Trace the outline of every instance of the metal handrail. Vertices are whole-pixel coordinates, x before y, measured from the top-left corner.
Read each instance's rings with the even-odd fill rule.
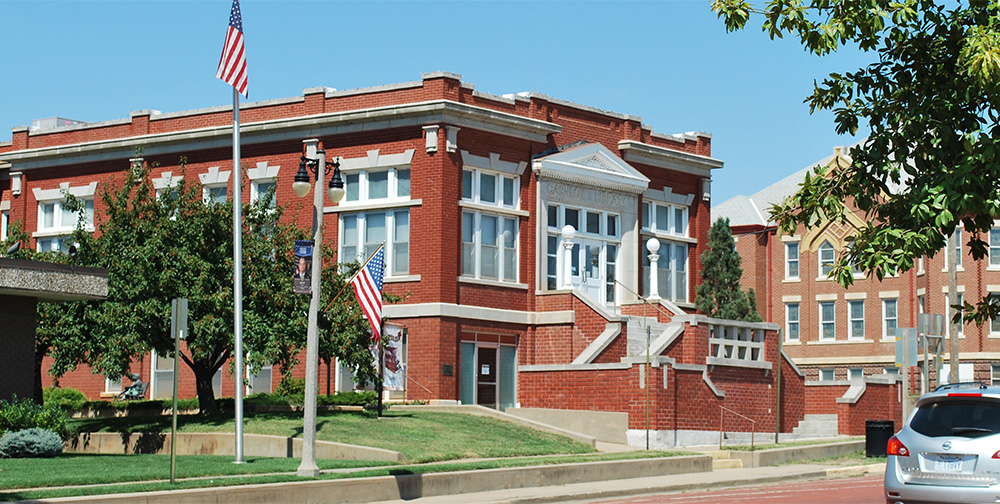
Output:
[[[756,430],[756,424],[757,422],[750,418],[737,412],[719,405],[720,411],[720,438],[719,447],[721,451],[723,447],[723,439],[724,433],[723,426],[724,412],[728,412],[749,421],[752,425],[751,440],[751,452],[754,448],[754,441]]]

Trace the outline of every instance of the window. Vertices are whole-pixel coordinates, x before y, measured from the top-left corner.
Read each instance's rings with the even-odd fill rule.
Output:
[[[117,394],[122,392],[122,384],[120,378],[116,378],[106,377],[105,382],[105,393],[113,394]]]
[[[891,367],[884,367],[883,370],[883,374],[897,376],[899,376],[899,368],[893,366]]]
[[[471,278],[495,280],[505,282],[518,282],[518,269],[519,218],[504,211],[515,210],[519,207],[519,179],[514,176],[477,169],[464,169],[463,174],[462,201],[468,203],[495,207],[496,211],[478,210],[467,207],[462,213],[462,275]],[[553,219],[555,210],[550,207],[549,221]],[[554,251],[549,249],[550,260],[555,258]],[[553,281],[555,271],[549,271]],[[579,221],[575,227],[579,230]]]
[[[671,235],[683,237],[688,237],[688,208],[684,206],[655,202],[646,201],[642,205],[643,214],[642,219],[642,224],[643,230],[654,233]]]
[[[820,316],[820,340],[835,340],[835,302],[819,302]]]
[[[990,320],[990,331],[991,335],[1000,335],[1000,318],[995,318]],[[990,300],[991,304],[995,304],[1000,303],[1000,294],[990,294]]]
[[[991,385],[1000,385],[1000,365],[995,364],[991,366]]]
[[[819,381],[834,381],[834,369],[832,368],[819,369]]]
[[[67,251],[72,244],[70,235],[75,229],[79,220],[83,228],[92,230],[94,215],[94,199],[81,199],[80,201],[84,206],[82,215],[68,208],[65,201],[40,201],[38,205],[39,210],[38,221],[38,231],[34,234],[36,238],[38,252],[55,251]]]
[[[275,189],[277,183],[273,180],[263,180],[259,181],[253,181],[251,184],[251,203],[255,203],[262,198],[266,197],[270,194],[268,199],[265,203],[266,208],[275,208],[276,204],[276,194],[269,192]]]
[[[787,243],[785,247],[785,278],[790,279],[795,279],[799,278],[799,243]]]
[[[657,261],[658,293],[661,298],[682,302],[688,302],[688,245],[686,244],[663,241],[658,252],[659,257]],[[643,285],[643,296],[648,296],[650,292],[650,262],[648,252],[644,250],[642,258],[644,284]]]
[[[847,368],[847,376],[848,380],[852,381],[859,380],[863,380],[864,375],[863,368]]]
[[[950,333],[952,324],[951,320],[954,315],[959,312],[959,310],[952,308],[952,303],[950,302],[949,295],[945,293],[945,305],[946,303],[945,311],[946,315],[945,320],[945,336],[950,336]],[[962,305],[964,302],[964,297],[963,293],[957,293],[957,303],[954,304]],[[963,337],[964,329],[964,322],[959,322],[958,327],[958,335]],[[992,322],[991,327],[992,329]]]
[[[519,219],[477,212],[464,211],[463,215],[462,228],[462,275],[470,277],[517,282],[517,250]]]
[[[897,308],[897,299],[882,299],[883,311],[883,325],[882,338],[896,338],[898,317]]]
[[[463,173],[463,200],[503,208],[516,209],[519,205],[519,191],[520,185],[517,177],[474,169],[465,169]],[[579,222],[575,223],[573,228],[580,230]]]
[[[408,257],[409,247],[409,209],[404,209],[345,214],[341,214],[341,231],[339,263],[363,262],[368,259],[380,245],[385,244],[385,276],[407,275],[409,271]]]
[[[227,200],[227,185],[206,185],[204,188],[204,199],[205,203],[210,203],[224,204]]]
[[[1000,266],[1000,227],[994,227],[990,230],[989,237],[989,266]]]
[[[346,193],[344,201],[351,203],[360,203],[372,201],[392,199],[408,199],[410,195],[410,168],[397,167],[391,169],[375,171],[367,170],[344,174],[345,188]]]
[[[865,334],[864,321],[864,300],[853,300],[849,302],[849,316],[850,328],[849,339],[857,340],[864,339]]]
[[[799,309],[799,303],[786,303],[786,341],[794,341],[796,342],[800,340],[799,327],[800,316]]]
[[[9,214],[9,210],[0,211],[0,240],[5,240],[8,235],[7,226],[8,228]]]
[[[832,245],[829,241],[824,241],[819,248],[819,254],[820,276],[823,278],[827,278],[832,271],[835,261],[835,251]]]

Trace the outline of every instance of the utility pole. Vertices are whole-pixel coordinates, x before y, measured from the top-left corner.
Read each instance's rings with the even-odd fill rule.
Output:
[[[945,310],[948,315],[949,333],[949,344],[950,364],[949,383],[955,383],[959,382],[959,333],[961,329],[961,324],[953,321],[955,311],[949,307]],[[948,264],[948,295],[949,305],[953,305],[958,303],[957,281],[957,271],[956,234],[953,230],[947,241],[946,259]]]

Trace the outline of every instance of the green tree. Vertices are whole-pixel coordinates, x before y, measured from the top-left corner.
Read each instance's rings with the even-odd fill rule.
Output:
[[[712,226],[709,232],[709,240],[706,251],[700,255],[701,268],[700,273],[702,281],[696,289],[696,308],[707,316],[724,319],[758,322],[762,319],[757,311],[755,294],[752,288],[745,292],[739,287],[742,274],[741,259],[735,248],[735,242],[732,236],[728,219],[720,218]]]
[[[232,203],[204,202],[201,183],[190,184],[182,177],[177,185],[156,194],[150,178],[150,167],[135,163],[120,179],[102,187],[100,197],[105,210],[97,216],[97,234],[78,227],[72,238],[78,242],[77,264],[108,268],[109,294],[107,300],[40,306],[38,348],[55,358],[50,373],[57,377],[86,362],[96,373],[112,376],[125,376],[133,359],[145,357],[152,350],[165,357],[174,354],[170,328],[170,300],[181,296],[189,299],[188,334],[180,358],[193,372],[202,413],[218,412],[211,379],[233,355],[233,276]],[[297,362],[297,354],[305,345],[308,297],[292,293],[290,274],[293,270],[292,242],[306,233],[282,220],[283,209],[269,206],[270,197],[263,197],[253,204],[244,206],[243,241],[244,343],[247,363],[256,371],[264,362],[278,365],[287,373]],[[360,332],[368,326],[354,303],[334,312],[335,325],[320,335],[334,357],[342,357],[346,362],[371,368],[371,361],[355,358],[368,347],[356,348]],[[339,291],[351,270],[343,271],[331,260],[323,271],[323,292]],[[62,252],[34,258],[65,262],[71,259]],[[180,172],[186,172],[186,159],[181,159]],[[372,369],[362,369],[362,376],[372,376]],[[67,194],[67,204],[74,205],[74,199]]]
[[[853,248],[836,263],[832,276],[845,287],[853,282],[852,261],[877,279],[912,267],[916,257],[939,254],[957,225],[963,225],[972,257],[979,261],[988,254],[987,237],[1000,210],[1000,40],[1000,4],[995,0],[977,0],[938,3],[928,0],[771,0],[758,6],[748,0],[712,0],[712,7],[730,31],[743,29],[754,14],[763,16],[762,29],[772,37],[797,36],[806,50],[821,56],[848,44],[873,53],[873,63],[854,72],[829,74],[805,99],[811,110],[833,110],[837,132],[855,134],[861,124],[868,123],[872,134],[852,149],[850,166],[819,169],[804,181],[797,193],[771,210],[782,231],[791,232],[799,225],[829,219],[843,223],[850,204],[865,214],[865,225],[855,229]],[[1000,308],[986,297],[964,305],[966,319],[980,324],[1000,314]]]

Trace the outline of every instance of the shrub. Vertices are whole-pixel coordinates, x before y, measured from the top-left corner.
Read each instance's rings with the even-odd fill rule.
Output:
[[[61,453],[63,448],[63,443],[59,434],[47,429],[31,428],[8,432],[0,438],[0,458],[22,458],[53,457]]]
[[[273,395],[286,396],[303,395],[305,390],[305,380],[300,378],[283,377],[274,391]]]
[[[320,396],[318,400],[319,404],[330,405],[364,406],[368,404],[377,402],[377,393],[373,391],[361,391],[353,392],[341,392],[329,397],[325,396]]]
[[[45,406],[39,405],[28,399],[18,400],[16,396],[9,400],[0,400],[0,434],[9,431],[16,431],[33,428],[40,428],[52,431],[59,435],[62,439],[69,439],[71,433],[67,426],[67,417],[65,411],[57,406],[51,405]]]
[[[65,388],[47,387],[43,389],[43,401],[45,405],[52,405],[61,407],[65,409],[81,409],[87,404],[88,400],[86,396],[80,391],[74,388]]]

